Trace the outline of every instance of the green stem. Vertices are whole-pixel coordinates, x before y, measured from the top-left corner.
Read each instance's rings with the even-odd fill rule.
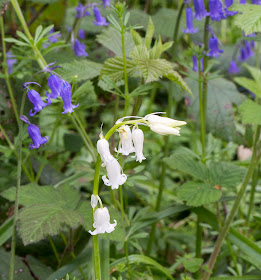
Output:
[[[230,254],[231,255],[234,266],[235,269],[238,276],[240,275],[237,263],[236,257],[234,253],[233,249],[229,241],[230,240],[226,240],[226,241]]]
[[[0,17],[1,31],[2,43],[3,61],[3,69],[4,67],[5,80],[7,85],[8,91],[10,95],[12,105],[15,115],[17,123],[18,124],[20,120],[19,119],[18,110],[17,112],[17,107],[12,89],[9,78],[8,68],[7,65],[6,46],[4,39],[5,39],[4,24],[3,16]]]
[[[124,242],[124,248],[126,260],[127,261],[128,273],[131,280],[133,279],[132,276],[132,275],[129,262],[128,253],[128,247],[126,239]]]
[[[200,136],[201,141],[202,153],[202,158],[203,162],[205,158],[205,131],[206,133],[205,126],[204,109],[203,99],[202,94],[202,86],[201,77],[201,68],[200,57],[198,60],[198,88],[199,100],[200,118],[201,138]]]
[[[22,155],[22,135],[23,123],[21,120],[19,123],[18,148],[18,153],[17,174],[17,181],[16,194],[14,212],[13,233],[12,232],[11,252],[10,265],[9,276],[9,280],[13,280],[14,276],[14,267],[15,259],[16,239],[16,235],[18,216],[19,197],[20,195],[21,175]],[[20,115],[23,115],[24,107],[25,102],[26,92],[24,92],[22,98],[22,100],[20,110]]]
[[[251,214],[253,208],[254,202],[255,191],[258,181],[259,165],[255,170],[253,174],[252,179],[251,189],[249,205],[248,212],[246,220],[246,225],[248,226],[250,220]]]
[[[202,228],[200,224],[200,220],[199,216],[197,216],[196,233],[196,255],[195,253],[196,258],[201,258],[202,241]],[[198,270],[195,274],[195,279],[200,279],[200,270]]]
[[[98,235],[93,235],[93,255],[95,276],[95,280],[101,280],[101,270],[100,263],[99,246]]]
[[[53,251],[56,258],[58,262],[58,265],[61,261],[61,260],[58,253],[54,243],[53,242],[50,236],[48,234],[48,239]]]
[[[261,46],[260,42],[257,42],[256,55],[256,67],[259,68],[260,66],[260,44]]]
[[[185,5],[183,2],[182,5],[180,7],[177,18],[175,25],[175,27],[173,37],[174,44],[175,44],[178,36],[179,27],[180,25],[181,17],[183,10],[185,6]]]
[[[258,162],[256,162],[256,153],[257,147],[256,149],[257,142],[259,138],[260,132],[260,126],[257,126],[254,139],[253,146],[253,153],[251,159],[251,161],[246,174],[239,192],[237,196],[231,211],[219,235],[209,261],[208,267],[211,272],[212,270],[213,268],[222,244],[224,240],[232,222],[238,209],[239,203],[240,205],[241,200],[244,195],[249,181],[255,169]],[[204,276],[203,280],[208,280],[210,276],[210,272],[206,272]]]

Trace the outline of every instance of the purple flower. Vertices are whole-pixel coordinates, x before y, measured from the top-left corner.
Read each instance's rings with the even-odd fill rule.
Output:
[[[23,115],[24,116],[20,116],[20,119],[26,123],[28,124],[27,130],[29,135],[32,140],[33,144],[30,144],[29,147],[30,150],[34,149],[38,149],[41,145],[45,144],[49,139],[49,137],[48,136],[42,137],[41,134],[39,127],[33,124],[31,124],[27,117]]]
[[[94,7],[93,11],[94,13],[94,15],[96,19],[96,21],[93,21],[93,24],[99,26],[106,26],[110,23],[106,22],[106,18],[102,16],[100,12],[98,7]]]
[[[104,9],[106,7],[110,7],[110,4],[111,0],[102,0],[103,2]]]
[[[231,74],[236,74],[240,72],[240,70],[238,66],[237,65],[236,61],[232,60],[230,63],[230,68],[229,66],[228,73]]]
[[[205,55],[212,57],[219,57],[221,53],[225,52],[224,51],[219,49],[218,45],[218,41],[217,37],[210,37],[209,40],[209,46],[210,52],[209,52]]]
[[[194,54],[192,57],[193,64],[193,68],[191,69],[195,72],[198,72],[198,59]],[[201,73],[204,69],[204,60],[203,56],[200,60],[201,69]]]
[[[88,6],[87,5],[83,6],[80,2],[78,5],[79,6],[75,8],[76,12],[77,12],[76,14],[76,18],[81,18],[85,16],[90,16],[90,12],[87,11]]]
[[[261,0],[252,0],[252,4],[259,5],[261,5]]]
[[[247,0],[240,0],[240,4],[246,4]]]
[[[71,85],[67,82],[65,81],[62,88],[61,93],[61,97],[63,101],[64,105],[63,107],[64,111],[62,114],[71,113],[73,112],[73,109],[77,108],[79,106],[79,102],[77,105],[72,105],[71,100]]]
[[[76,38],[73,44],[73,48],[75,55],[80,57],[83,56],[88,57],[88,53],[85,50],[86,47],[84,43],[79,43],[81,42],[77,39]]]
[[[221,4],[220,0],[209,0],[209,5],[210,17],[212,21],[220,21],[220,20],[225,18],[222,7],[222,2]]]
[[[6,53],[7,57],[7,62],[6,60],[8,68],[8,73],[11,74],[12,74],[13,70],[13,66],[16,62],[17,64],[17,59],[14,58],[14,54],[13,56],[10,51]]]
[[[34,106],[34,112],[35,110],[34,114],[32,109],[31,111],[30,109],[29,116],[33,116],[40,111],[45,107],[51,104],[50,94],[49,96],[48,91],[46,93],[47,97],[46,101],[48,102],[46,104],[41,98],[40,94],[36,91],[33,89],[29,89],[26,85],[31,83],[29,82],[30,83],[26,83],[22,86],[28,90],[27,95],[29,100]],[[35,84],[37,84],[36,82]]]
[[[247,53],[245,47],[241,47],[240,50],[240,55],[239,60],[242,62],[247,60],[248,58]]]
[[[187,9],[186,7],[186,29],[184,30],[185,29],[181,30],[185,33],[190,33],[190,34],[198,32],[198,28],[194,28],[193,25],[193,15],[192,10],[189,6]]]
[[[239,12],[235,11],[229,11],[228,8],[233,4],[233,0],[225,0],[225,7],[226,5],[225,10],[227,16],[233,16],[237,14]]]
[[[251,43],[247,41],[245,41],[245,45],[246,53],[248,57],[249,58],[254,55],[254,54],[251,49]]]
[[[51,73],[51,75],[48,79],[48,85],[51,90],[50,98],[55,99],[59,96],[60,96],[60,93],[63,86],[63,82],[62,81],[57,75],[52,75]]]
[[[79,29],[78,34],[80,39],[85,39],[85,31],[83,29]]]
[[[60,33],[58,34],[56,34],[48,36],[48,40],[52,43],[57,43],[58,42],[58,38],[62,36],[61,35]],[[50,34],[54,33],[54,31],[55,33],[54,28],[52,28],[49,33]]]
[[[206,17],[208,14],[205,8],[204,0],[193,0],[195,12],[195,16],[196,20],[201,20],[201,19]]]

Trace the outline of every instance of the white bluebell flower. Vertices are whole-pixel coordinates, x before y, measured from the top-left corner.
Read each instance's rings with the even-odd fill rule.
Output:
[[[146,159],[143,154],[143,149],[144,135],[142,130],[138,128],[134,127],[132,131],[132,139],[134,144],[135,152],[136,161],[143,162],[141,161]]]
[[[130,154],[131,153],[135,152],[135,150],[132,141],[132,134],[129,126],[125,125],[124,125],[119,128],[120,140],[120,145],[118,153],[121,153],[122,155],[126,155],[126,156]]]

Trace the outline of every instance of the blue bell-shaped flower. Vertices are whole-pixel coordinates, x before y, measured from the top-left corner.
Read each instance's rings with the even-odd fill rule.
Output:
[[[111,0],[102,0],[103,2],[104,9],[106,7],[110,7],[110,4]]]
[[[30,144],[29,147],[30,150],[34,149],[38,149],[41,145],[45,144],[49,139],[49,137],[48,136],[42,137],[41,134],[39,127],[35,125],[30,123],[30,122],[26,116],[20,116],[20,119],[26,123],[28,124],[27,130],[29,135],[32,140],[33,144]]]
[[[79,3],[77,7],[75,8],[76,12],[76,18],[81,18],[85,16],[90,16],[90,12],[87,11],[88,6],[86,4],[85,6],[80,3]]]
[[[233,0],[225,0],[225,11],[227,16],[233,16],[237,14],[239,12],[235,11],[229,11],[228,8],[233,4]]]
[[[247,2],[247,0],[240,0],[240,4],[246,4]]]
[[[86,47],[84,43],[82,43],[77,39],[75,39],[73,44],[73,48],[75,55],[80,57],[83,56],[88,57],[88,53],[85,50]]]
[[[195,16],[196,20],[200,20],[204,18],[209,14],[206,10],[205,7],[204,0],[193,0],[195,12]]]
[[[94,7],[93,11],[94,13],[94,15],[96,19],[96,21],[93,21],[93,24],[99,26],[106,26],[110,23],[106,22],[106,18],[102,16],[98,7]]]
[[[193,13],[191,8],[189,7],[187,7],[186,10],[186,29],[181,30],[185,33],[186,33],[192,34],[198,32],[198,28],[194,28],[193,23]]]
[[[209,40],[209,46],[210,52],[209,52],[205,55],[212,57],[219,57],[221,53],[225,52],[224,51],[219,49],[218,44],[218,39],[215,37],[210,37]]]
[[[61,97],[63,101],[64,105],[63,107],[64,111],[62,114],[71,113],[74,111],[72,110],[76,108],[80,105],[79,104],[75,105],[72,105],[71,100],[71,85],[67,82],[65,81],[62,88],[61,93]]]
[[[261,0],[252,0],[252,4],[259,5],[261,5]]]
[[[220,21],[222,19],[226,18],[223,12],[222,2],[219,1],[221,0],[209,0],[209,5],[210,17],[212,21]]]
[[[229,66],[228,73],[231,74],[236,74],[240,72],[240,70],[238,66],[237,65],[236,61],[232,60],[230,63],[230,68]]]
[[[192,57],[193,67],[192,69],[194,72],[198,72],[198,60],[196,56],[194,54]],[[200,60],[201,69],[201,73],[204,69],[204,60],[203,56]]]
[[[57,75],[52,75],[51,73],[51,75],[48,79],[48,85],[51,90],[50,98],[55,99],[59,96],[60,96],[60,93],[63,86],[63,82],[62,81]]]

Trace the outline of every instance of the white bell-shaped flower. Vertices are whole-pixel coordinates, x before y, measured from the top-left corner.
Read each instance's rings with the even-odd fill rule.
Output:
[[[129,126],[125,125],[124,125],[119,128],[120,138],[120,142],[119,153],[122,153],[122,155],[126,155],[126,156],[130,154],[131,153],[135,152],[135,150],[132,141],[132,134]]]
[[[117,160],[118,159],[113,158],[112,160],[106,163],[106,169],[108,178],[107,179],[106,175],[102,176],[102,179],[105,185],[110,186],[111,186],[111,189],[118,189],[120,185],[122,185],[126,182],[127,178],[127,176],[126,175],[122,173],[122,169],[120,165]]]
[[[161,125],[171,127],[177,127],[182,126],[188,124],[184,121],[180,121],[172,119],[167,117],[163,117],[153,114],[149,114],[144,117],[144,119],[148,121],[150,125]]]
[[[132,139],[134,144],[135,152],[136,161],[139,161],[140,163],[143,162],[141,161],[146,159],[143,154],[143,149],[144,135],[142,130],[135,127],[134,127],[132,131]]]
[[[117,222],[118,221],[114,220],[114,224],[110,224],[110,215],[108,209],[105,207],[101,208],[98,208],[94,213],[94,220],[93,227],[96,229],[93,231],[89,230],[89,233],[92,235],[102,234],[106,232],[109,233],[111,233],[115,228],[117,224]]]
[[[101,157],[102,162],[103,162],[105,166],[107,162],[112,160],[114,158],[111,154],[110,152],[109,145],[108,141],[104,138],[97,141],[97,150]]]
[[[155,124],[151,124],[153,125],[150,125],[150,129],[155,132],[161,135],[173,135],[180,136],[179,130],[181,129],[179,127],[175,128],[167,126]]]

